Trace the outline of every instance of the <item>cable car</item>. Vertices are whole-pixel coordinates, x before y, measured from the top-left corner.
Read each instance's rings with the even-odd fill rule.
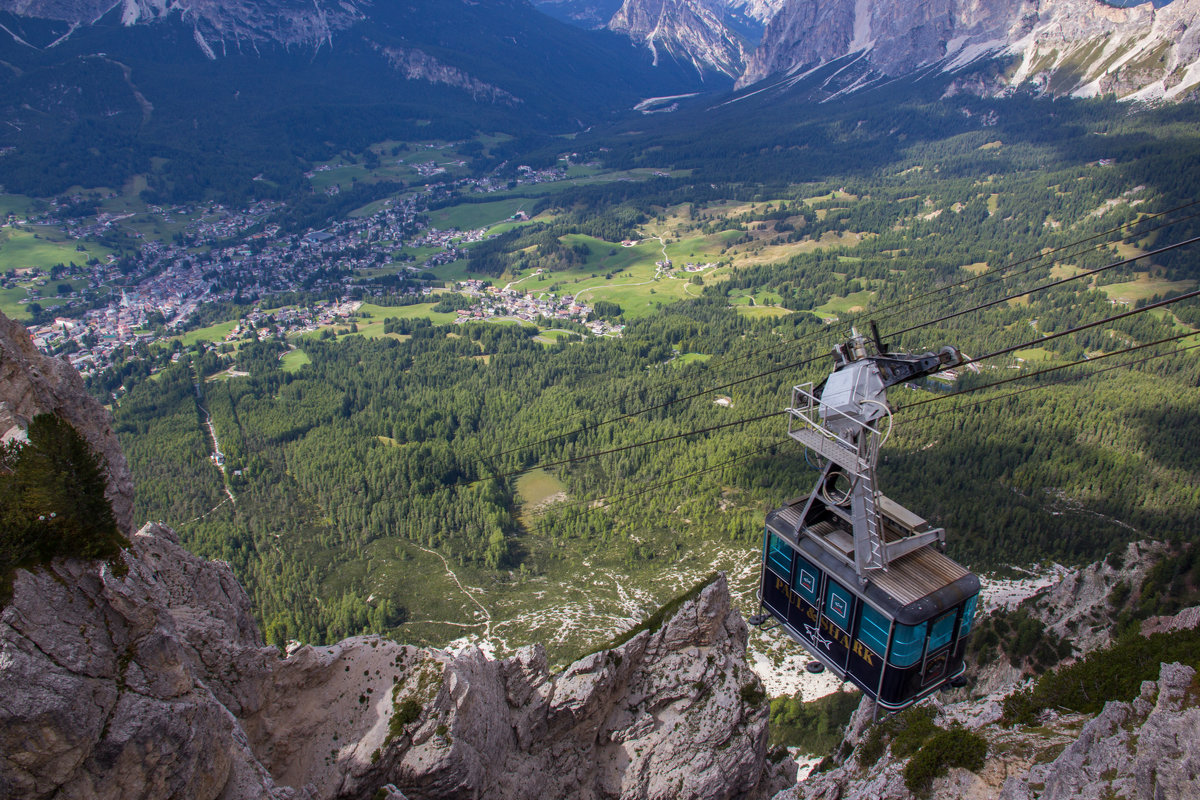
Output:
[[[887,712],[901,709],[948,684],[961,685],[965,651],[980,588],[979,578],[942,553],[946,533],[879,492],[876,481],[877,454],[891,432],[892,410],[886,398],[886,388],[960,365],[964,359],[953,346],[918,355],[888,352],[873,322],[870,341],[854,332],[850,340],[834,348],[835,369],[823,383],[794,386],[789,416],[789,435],[817,457],[820,474],[811,493],[767,514],[759,597],[763,612],[750,621],[762,625],[770,616],[825,667],[855,684]]]

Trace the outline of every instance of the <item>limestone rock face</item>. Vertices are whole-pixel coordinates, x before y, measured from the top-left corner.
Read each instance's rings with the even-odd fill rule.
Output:
[[[124,574],[101,562],[65,561],[34,573],[18,571],[12,600],[0,616],[0,797],[188,798],[372,798],[379,789],[407,798],[749,798],[781,776],[765,762],[768,709],[760,682],[745,662],[746,625],[732,606],[723,576],[697,593],[657,630],[644,630],[619,647],[587,656],[554,676],[540,646],[529,646],[507,660],[491,660],[474,647],[455,654],[402,645],[376,637],[356,637],[328,647],[296,647],[286,658],[263,644],[246,595],[225,564],[204,561],[182,550],[172,530],[150,524],[132,537]]]
[[[1094,798],[1109,796],[1135,798],[1200,797],[1200,709],[1193,685],[1194,669],[1177,663],[1162,665],[1159,680],[1143,682],[1140,695],[1131,703],[1109,702],[1098,715],[1084,726],[1078,737],[1053,763],[1033,766],[1025,780],[1011,778],[1003,785],[1000,800],[1021,800],[1034,796],[1057,800]],[[1034,794],[1029,787],[1045,784]]]
[[[242,47],[267,42],[277,42],[284,45],[314,45],[331,40],[334,33],[348,27],[364,15],[350,0],[258,0],[252,3],[223,0],[124,0],[116,3],[111,0],[2,0],[0,8],[19,16],[37,17],[87,25],[119,7],[120,22],[125,26],[156,21],[175,15],[193,27],[198,45],[211,57],[231,52],[239,52]]]
[[[543,648],[535,644],[504,660],[489,660],[473,646],[455,654],[409,647],[365,636],[326,648],[301,648],[274,669],[260,711],[243,720],[253,746],[279,781],[292,786],[313,785],[319,796],[367,796],[377,787],[391,782],[410,798],[527,797],[726,798],[747,796],[758,787],[764,773],[768,714],[759,681],[744,661],[746,626],[734,609],[723,577],[691,599],[658,631],[643,631],[618,648],[586,656],[557,676],[549,673]]]
[[[18,571],[12,602],[0,611],[0,763],[0,796],[29,798],[58,797],[124,798],[184,796],[198,798],[295,798],[292,790],[278,790],[255,758],[235,718],[204,681],[204,668],[188,635],[197,643],[220,630],[235,632],[247,599],[225,567],[201,562],[185,554],[162,529],[149,526],[133,537],[126,576],[116,576],[109,564],[67,560],[35,573]],[[197,583],[182,594],[158,577],[175,569],[177,555],[186,567],[171,577],[181,581],[192,571]],[[256,643],[253,633],[242,628],[242,642],[232,639],[229,646]],[[177,619],[170,606],[173,600],[188,602]],[[228,609],[226,591],[232,591],[235,605]]]
[[[1194,606],[1183,610],[1174,615],[1168,616],[1152,617],[1142,622],[1140,631],[1142,636],[1148,637],[1157,633],[1163,633],[1180,630],[1189,630],[1200,627],[1200,606]]]
[[[24,438],[24,432],[32,418],[41,413],[56,413],[75,428],[104,460],[108,487],[106,493],[120,530],[127,535],[133,531],[133,482],[126,460],[113,430],[111,417],[99,402],[86,393],[80,374],[66,362],[42,354],[33,343],[24,327],[0,313],[0,440],[7,441],[13,437]]]
[[[704,0],[626,0],[607,24],[609,29],[626,35],[650,49],[657,64],[662,55],[669,55],[684,63],[689,63],[700,73],[717,72],[733,78],[743,71],[745,53],[742,40],[727,27],[720,9],[716,9]]]
[[[987,761],[978,774],[955,768],[933,782],[929,796],[937,798],[972,798],[976,800],[1092,800],[1109,796],[1149,800],[1200,797],[1200,701],[1195,690],[1195,669],[1179,664],[1161,664],[1159,680],[1143,682],[1140,695],[1132,703],[1109,702],[1095,718],[1077,715],[1054,718],[1035,731],[1008,730],[976,717],[972,726],[970,706],[982,701],[942,706],[935,699],[940,724],[965,723],[986,737],[989,745]],[[913,797],[904,782],[905,759],[896,758],[888,748],[876,764],[859,764],[857,750],[840,767],[815,775],[776,795],[774,800],[906,800]]]
[[[766,27],[761,45],[748,59],[739,87],[853,55],[857,76],[892,77],[930,68],[953,71],[986,57],[1012,56],[1017,62],[1005,81],[985,82],[985,92],[1024,85],[1053,94],[1097,95],[1105,92],[1135,99],[1183,99],[1200,86],[1200,0],[1174,0],[1158,9],[1149,1],[1130,8],[1116,8],[1101,0],[934,0],[788,0]]]

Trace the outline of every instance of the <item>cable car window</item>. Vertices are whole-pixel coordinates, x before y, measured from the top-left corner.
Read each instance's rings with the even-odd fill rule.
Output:
[[[851,628],[850,622],[853,605],[853,597],[850,592],[832,580],[828,580],[826,592],[824,614],[844,631],[849,632]]]
[[[959,634],[960,638],[967,636],[971,629],[979,595],[973,595],[966,603],[964,607],[963,616]]]
[[[915,626],[901,625],[896,625],[891,654],[888,660],[894,665],[904,667],[910,666],[918,661],[922,655],[925,636],[926,624],[923,622]]]
[[[871,649],[881,655],[886,651],[890,621],[883,615],[868,605],[864,604],[862,610],[858,638]]]
[[[953,635],[957,612],[955,608],[936,619],[931,628],[929,647],[929,652],[935,651],[949,644]]]
[[[820,573],[812,564],[802,557],[796,556],[796,572],[793,584],[793,590],[807,601],[810,605],[817,606],[819,595],[819,582]]]
[[[769,540],[767,557],[770,566],[775,572],[786,580],[790,580],[793,556],[793,551],[786,543],[774,534],[769,534]]]

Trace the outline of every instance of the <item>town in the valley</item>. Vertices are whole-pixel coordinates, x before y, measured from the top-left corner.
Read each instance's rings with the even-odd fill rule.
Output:
[[[25,291],[17,302],[31,312],[30,332],[39,348],[66,358],[86,377],[159,342],[173,348],[187,330],[225,321],[204,314],[206,308],[237,307],[241,317],[212,340],[213,346],[246,338],[291,337],[353,322],[364,301],[388,306],[435,302],[439,293],[452,290],[470,299],[469,307],[454,309],[456,323],[497,319],[550,324],[569,322],[585,325],[593,335],[619,335],[622,327],[593,317],[591,307],[566,294],[495,286],[481,280],[443,281],[432,279],[432,269],[467,258],[467,247],[492,236],[486,226],[468,230],[434,228],[423,212],[431,201],[450,194],[490,193],[519,184],[562,180],[562,168],[536,170],[522,166],[515,179],[504,183],[489,177],[449,178],[414,193],[383,200],[372,214],[342,219],[315,230],[289,231],[280,224],[287,211],[282,202],[260,201],[240,210],[219,204],[169,206],[148,205],[146,215],[164,228],[175,225],[175,235],[156,238],[124,224],[132,215],[100,211],[83,196],[66,196],[39,204],[27,214],[9,213],[4,226],[40,238],[75,240],[80,257],[51,267],[14,267],[0,273],[0,290]],[[90,255],[84,242],[122,243],[122,254]],[[446,169],[421,165],[423,177],[445,174]],[[342,191],[336,182],[323,190],[330,196]],[[526,212],[513,215],[513,223],[528,221]]]

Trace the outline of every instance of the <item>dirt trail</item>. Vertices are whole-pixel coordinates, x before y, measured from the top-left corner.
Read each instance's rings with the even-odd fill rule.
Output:
[[[487,639],[491,631],[492,618],[488,609],[478,600],[474,594],[463,585],[444,557],[438,552],[419,545],[415,545],[418,549],[436,556],[442,561],[448,575],[465,595],[480,609],[485,619],[483,637]],[[479,624],[469,625],[459,623],[464,627],[473,627]],[[443,623],[447,625],[456,623]]]

